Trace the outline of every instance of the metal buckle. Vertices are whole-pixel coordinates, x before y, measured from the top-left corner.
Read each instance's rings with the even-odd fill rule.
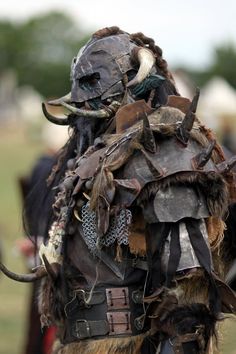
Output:
[[[142,314],[142,315],[134,319],[134,324],[137,330],[141,331],[144,327],[145,318],[145,314]]]
[[[88,303],[86,298],[86,294],[85,290],[81,289],[75,291],[77,299],[78,299],[79,304],[81,307],[85,307],[87,308],[91,307]]]
[[[90,326],[88,321],[83,319],[79,320],[76,320],[75,329],[75,333],[77,338],[79,339],[90,338],[91,336]]]
[[[143,302],[143,291],[139,289],[133,291],[131,296],[134,303],[137,304],[142,304]]]

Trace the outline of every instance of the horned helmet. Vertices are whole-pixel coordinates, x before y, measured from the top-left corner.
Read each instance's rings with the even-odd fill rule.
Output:
[[[97,31],[88,42],[85,46],[81,48],[77,56],[72,61],[70,78],[71,77],[72,85],[71,92],[60,98],[47,103],[51,105],[63,106],[69,110],[73,117],[105,118],[109,118],[113,117],[121,105],[142,98],[146,99],[151,92],[159,87],[167,80],[174,86],[172,81],[172,77],[167,68],[167,64],[162,58],[162,52],[160,48],[156,46],[153,40],[145,36],[141,33],[131,35],[122,31],[117,27],[111,27]],[[51,116],[43,103],[43,111],[47,119],[56,124],[65,125],[70,124],[71,117],[63,119]]]

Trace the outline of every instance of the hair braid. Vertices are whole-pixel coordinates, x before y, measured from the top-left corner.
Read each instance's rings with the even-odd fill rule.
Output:
[[[111,26],[113,27],[106,27],[95,32],[92,36],[94,38],[102,38],[114,35],[123,34],[127,32],[122,31],[119,27],[115,26]]]

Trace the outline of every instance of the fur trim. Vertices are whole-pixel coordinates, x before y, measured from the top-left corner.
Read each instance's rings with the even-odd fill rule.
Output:
[[[145,228],[145,222],[142,214],[136,214],[138,215],[133,215],[133,222],[130,227],[129,232],[129,244],[130,252],[135,255],[138,255],[142,257],[146,255],[146,249]]]
[[[224,231],[226,230],[226,226],[224,222],[220,219],[215,217],[211,217],[206,220],[207,231],[211,249],[214,250],[220,249],[219,248],[224,237]]]
[[[147,333],[141,335],[135,336],[115,338],[108,338],[97,340],[85,340],[64,345],[64,346],[57,342],[54,346],[53,354],[95,354],[93,353],[100,354],[139,354],[144,338],[148,335]]]
[[[59,277],[54,284],[50,277],[45,277],[42,281],[40,285],[38,297],[38,306],[42,328],[47,327],[64,317],[64,304],[65,302],[62,293],[62,285]]]

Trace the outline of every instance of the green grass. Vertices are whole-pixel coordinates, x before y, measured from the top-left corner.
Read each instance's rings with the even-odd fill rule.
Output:
[[[25,272],[26,270],[23,258],[15,253],[15,243],[17,239],[23,237],[23,233],[21,225],[21,201],[19,188],[17,184],[17,178],[28,173],[37,157],[44,150],[37,141],[31,141],[26,136],[23,129],[11,130],[6,131],[2,128],[0,132],[0,238],[4,247],[4,261],[10,269],[19,272]],[[2,275],[0,278],[0,354],[22,354],[22,349],[24,341],[25,327],[27,314],[30,285],[13,282]],[[236,320],[227,320],[223,328],[223,332],[221,344],[223,354],[236,354]]]

